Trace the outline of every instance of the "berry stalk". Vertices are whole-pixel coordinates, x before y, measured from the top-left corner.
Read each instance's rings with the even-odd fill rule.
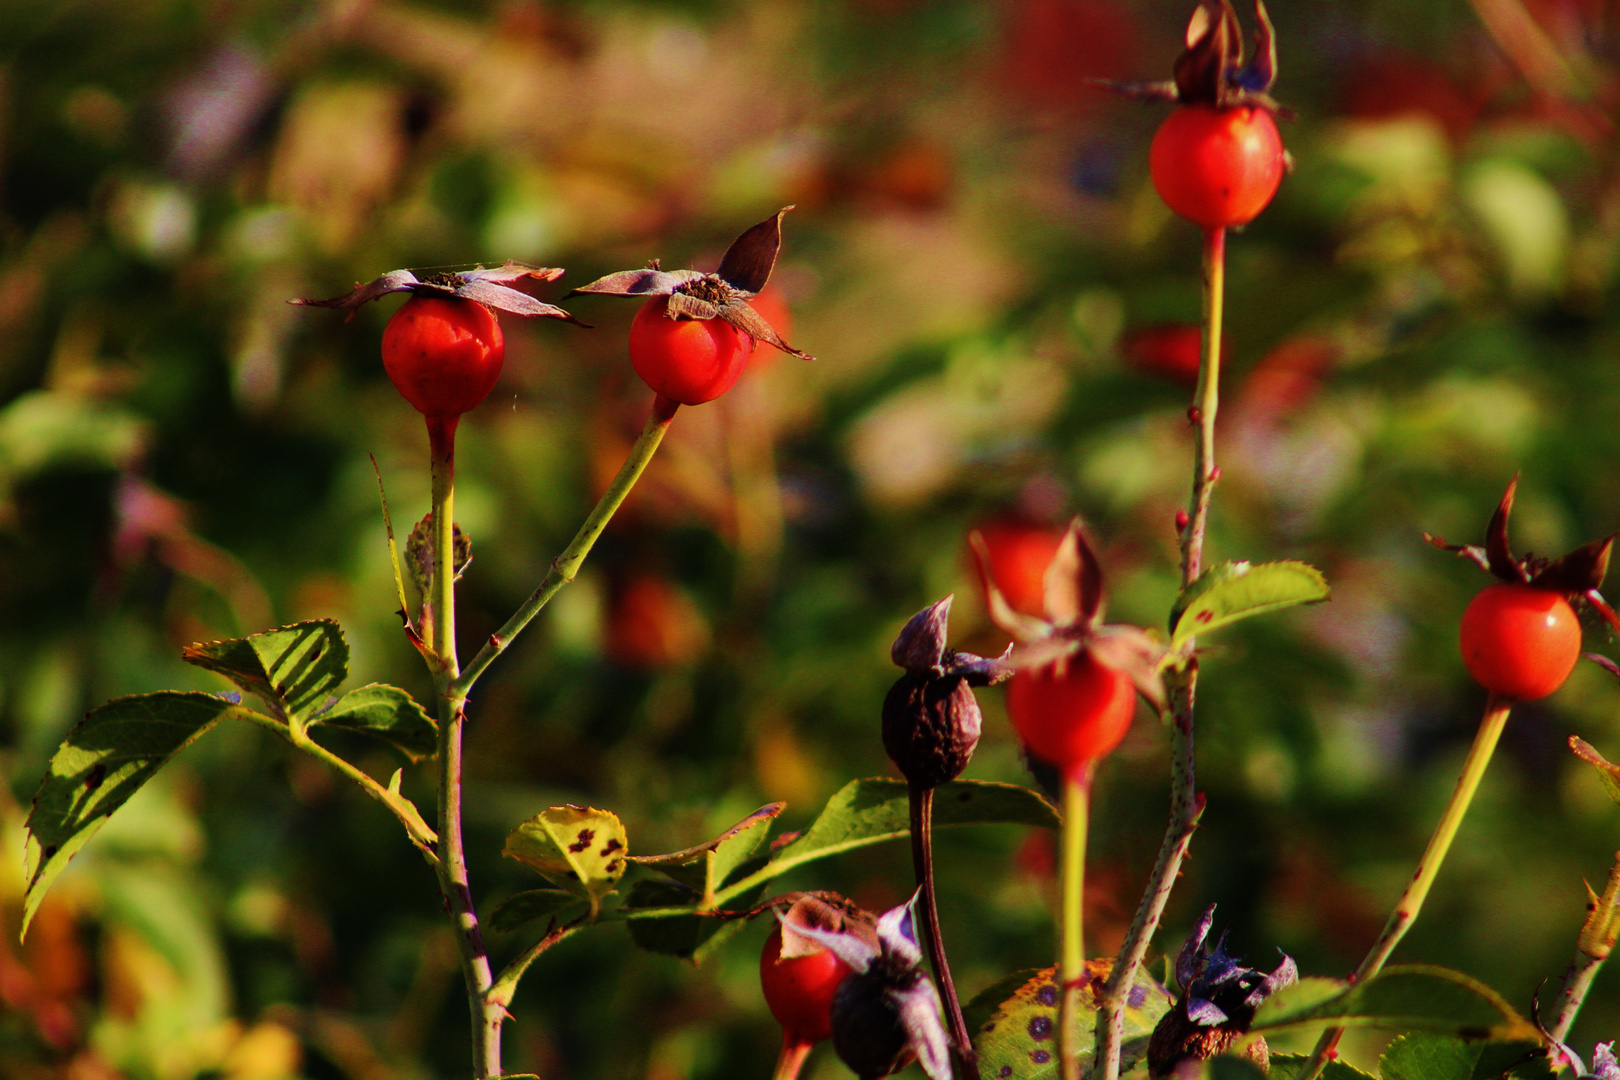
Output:
[[[1144,893],[1099,1002],[1094,1070],[1098,1080],[1119,1080],[1127,994],[1140,969],[1203,810],[1203,799],[1197,794],[1194,749],[1194,715],[1197,663],[1194,657],[1182,671],[1167,674],[1172,721],[1172,768],[1170,821]],[[1192,493],[1186,527],[1181,532],[1181,580],[1185,588],[1201,574],[1208,517],[1218,470],[1215,463],[1215,423],[1218,410],[1224,315],[1225,227],[1206,227],[1203,248],[1204,306],[1203,352],[1192,411],[1199,428],[1195,445]]]
[[[659,394],[641,433],[620,469],[568,546],[555,560],[537,589],[484,645],[454,681],[452,690],[464,697],[488,666],[509,647],[513,639],[559,591],[573,580],[586,557],[651,460],[679,407],[678,403]]]
[[[1091,782],[1095,763],[1088,762],[1065,774],[1063,793],[1061,936],[1060,978],[1063,990],[1060,1005],[1060,1075],[1063,1080],[1080,1080],[1078,1025],[1079,997],[1086,978],[1083,927],[1084,868]]]
[[[793,1037],[785,1032],[783,1042],[773,1075],[772,1080],[797,1080],[813,1044]]]
[[[432,489],[432,545],[434,560],[428,607],[432,614],[429,635],[438,700],[438,869],[441,891],[455,927],[471,1015],[474,1076],[480,1079],[501,1074],[500,1029],[504,1012],[488,1000],[494,979],[470,889],[462,833],[462,745],[465,693],[456,688],[457,665],[454,610],[454,437],[459,416],[428,416]]]
[[[1488,697],[1483,717],[1454,790],[1421,858],[1415,875],[1393,910],[1382,932],[1352,977],[1352,982],[1361,983],[1377,974],[1416,919],[1489,763],[1511,710],[1514,700],[1492,692]],[[1327,1030],[1316,1046],[1307,1070],[1301,1074],[1304,1080],[1315,1080],[1324,1070],[1345,1029],[1341,1026]]]
[[[922,892],[920,906],[922,937],[943,1001],[947,1022],[950,1023],[957,1076],[963,1080],[976,1080],[978,1075],[968,1030],[948,964],[939,922],[935,892],[932,849],[932,817],[934,789],[912,782],[909,786],[910,832],[915,876]]]

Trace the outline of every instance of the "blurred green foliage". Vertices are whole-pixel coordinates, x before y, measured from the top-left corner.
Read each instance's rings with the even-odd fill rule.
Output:
[[[0,883],[6,927],[20,916],[22,817],[51,751],[80,713],[119,693],[227,687],[178,658],[183,645],[310,617],[342,621],[357,678],[428,689],[399,627],[369,453],[377,455],[399,523],[427,508],[422,423],[384,380],[376,345],[391,303],[344,320],[284,300],[334,294],[388,269],[520,260],[567,267],[572,285],[647,259],[709,268],[738,229],[793,201],[776,285],[815,364],[765,357],[721,402],[683,411],[651,472],[575,583],[486,677],[471,706],[468,813],[473,885],[485,912],[535,879],[499,850],[513,825],[564,801],[613,809],[639,852],[685,848],[777,798],[799,828],[850,778],[887,772],[877,732],[891,637],[913,612],[953,590],[963,646],[997,650],[965,551],[969,527],[1014,512],[1047,524],[1082,513],[1104,546],[1114,620],[1161,626],[1175,590],[1173,518],[1191,477],[1186,387],[1132,366],[1136,330],[1199,317],[1198,236],[1161,206],[1146,179],[1146,145],[1160,112],[1097,95],[1082,78],[1166,75],[1190,5],[1126,0],[558,1],[0,0],[0,765],[7,781]],[[1473,542],[1509,477],[1522,469],[1516,545],[1551,553],[1620,527],[1615,8],[1596,0],[1460,1],[1279,0],[1274,6],[1295,169],[1274,206],[1229,244],[1229,364],[1211,557],[1308,560],[1328,574],[1332,603],[1233,628],[1203,663],[1198,780],[1210,803],[1156,948],[1169,952],[1206,903],[1257,963],[1281,946],[1309,973],[1342,975],[1374,936],[1437,817],[1483,701],[1456,657],[1455,621],[1483,577],[1421,543],[1421,530]],[[196,744],[108,825],[61,879],[24,945],[0,935],[0,1076],[191,1080],[461,1075],[467,1012],[433,880],[383,810],[259,730],[227,726]],[[1585,664],[1554,698],[1520,708],[1427,909],[1395,959],[1448,964],[1490,983],[1519,1009],[1569,962],[1589,880],[1607,873],[1620,818],[1564,742],[1574,732],[1615,757],[1620,689]],[[462,425],[458,513],[476,552],[461,591],[463,651],[491,632],[538,581],[634,438],[650,398],[623,356],[631,306],[580,297],[569,308],[599,329],[509,323],[504,381]],[[715,1078],[766,1074],[777,1036],[756,989],[756,926],[695,967],[645,954],[614,926],[568,940],[537,963],[514,1003],[506,1067],[568,1077]],[[1052,958],[1050,840],[1008,827],[940,835],[941,913],[963,996]],[[1099,952],[1118,944],[1164,828],[1165,736],[1144,719],[1097,780],[1087,929]],[[895,845],[850,853],[788,883],[841,889],[877,909],[910,893],[909,860]],[[994,689],[972,778],[1027,782]],[[1582,1051],[1620,1026],[1620,992],[1603,972],[1573,1037]],[[358,737],[341,749],[382,777],[396,761]],[[1372,1070],[1380,1044],[1348,1041],[1349,1058]],[[498,961],[529,943],[523,932],[492,938]],[[404,789],[425,804],[432,778],[416,766]],[[815,1076],[847,1075],[823,1052]]]

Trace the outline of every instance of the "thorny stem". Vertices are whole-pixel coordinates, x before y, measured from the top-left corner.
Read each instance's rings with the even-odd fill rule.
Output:
[[[1118,1080],[1126,1001],[1184,860],[1204,804],[1197,793],[1193,741],[1197,665],[1193,658],[1182,671],[1168,674],[1172,721],[1172,780],[1170,820],[1149,880],[1099,1003],[1094,1071],[1099,1080]],[[1218,472],[1215,462],[1215,425],[1218,409],[1224,312],[1225,228],[1205,229],[1203,252],[1204,300],[1204,346],[1192,413],[1198,425],[1188,523],[1181,536],[1181,581],[1185,588],[1201,574],[1209,511]],[[1195,642],[1187,642],[1189,656]]]
[[[1422,856],[1413,878],[1393,910],[1381,934],[1352,977],[1351,982],[1361,983],[1377,974],[1416,919],[1489,763],[1511,710],[1513,699],[1492,692],[1488,697],[1481,723],[1464,763],[1464,767],[1442,816]],[[1315,1080],[1323,1071],[1345,1030],[1342,1026],[1327,1030],[1318,1042],[1307,1069],[1301,1073],[1302,1080]]]
[[[948,964],[939,922],[934,883],[932,848],[932,817],[934,789],[912,782],[909,786],[910,833],[915,876],[921,891],[921,918],[924,942],[952,1031],[953,1052],[958,1077],[964,1080],[977,1080],[978,1074],[970,1037]]]
[[[1598,970],[1610,954],[1620,931],[1616,908],[1620,895],[1620,852],[1614,865],[1611,869],[1603,894],[1592,899],[1588,914],[1577,940],[1577,950],[1562,980],[1559,995],[1559,1011],[1554,1026],[1548,1031],[1554,1041],[1565,1042],[1584,1001],[1585,996]]]
[[[462,731],[465,720],[465,691],[458,690],[454,608],[453,532],[454,526],[454,434],[459,417],[428,417],[431,464],[433,569],[429,596],[432,613],[430,648],[436,659],[435,679],[438,701],[439,878],[444,901],[454,923],[471,1013],[473,1068],[477,1080],[501,1074],[500,1029],[505,1010],[487,998],[494,980],[470,890],[462,834]]]
[[[555,560],[538,588],[482,647],[460,675],[454,678],[450,690],[464,698],[487,667],[508,648],[515,637],[560,590],[572,581],[589,552],[652,458],[679,407],[678,403],[659,395],[641,433],[619,471],[568,546]]]
[[[1086,975],[1083,930],[1084,867],[1090,791],[1094,764],[1089,763],[1065,775],[1063,791],[1061,931],[1060,971],[1062,990],[1059,1021],[1060,1077],[1064,1080],[1080,1080],[1078,1009]]]
[[[772,1080],[797,1080],[808,1055],[813,1047],[813,1043],[804,1041],[784,1031],[783,1042]]]

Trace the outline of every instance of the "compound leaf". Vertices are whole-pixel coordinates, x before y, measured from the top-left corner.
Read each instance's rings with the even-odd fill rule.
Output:
[[[1366,981],[1326,995],[1332,980],[1310,979],[1276,992],[1258,1011],[1250,1031],[1263,1032],[1312,1023],[1330,1022],[1347,1025],[1450,1034],[1469,1041],[1540,1041],[1536,1029],[1491,988],[1459,972],[1428,965],[1394,966]]]

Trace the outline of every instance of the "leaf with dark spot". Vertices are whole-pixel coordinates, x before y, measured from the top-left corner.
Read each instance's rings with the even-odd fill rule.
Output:
[[[514,829],[507,837],[502,853],[528,865],[556,884],[572,890],[589,901],[593,920],[599,911],[601,899],[613,890],[624,871],[624,858],[617,853],[627,850],[628,841],[624,827],[616,815],[604,810],[569,805],[550,808]],[[603,837],[604,850],[598,852],[591,849],[597,837]],[[606,847],[609,840],[617,841],[617,847]]]
[[[164,692],[113,699],[88,714],[74,727],[52,757],[25,824],[25,893],[22,926],[24,934],[47,889],[75,854],[127,800],[137,792],[175,754],[239,707],[212,694]]]

